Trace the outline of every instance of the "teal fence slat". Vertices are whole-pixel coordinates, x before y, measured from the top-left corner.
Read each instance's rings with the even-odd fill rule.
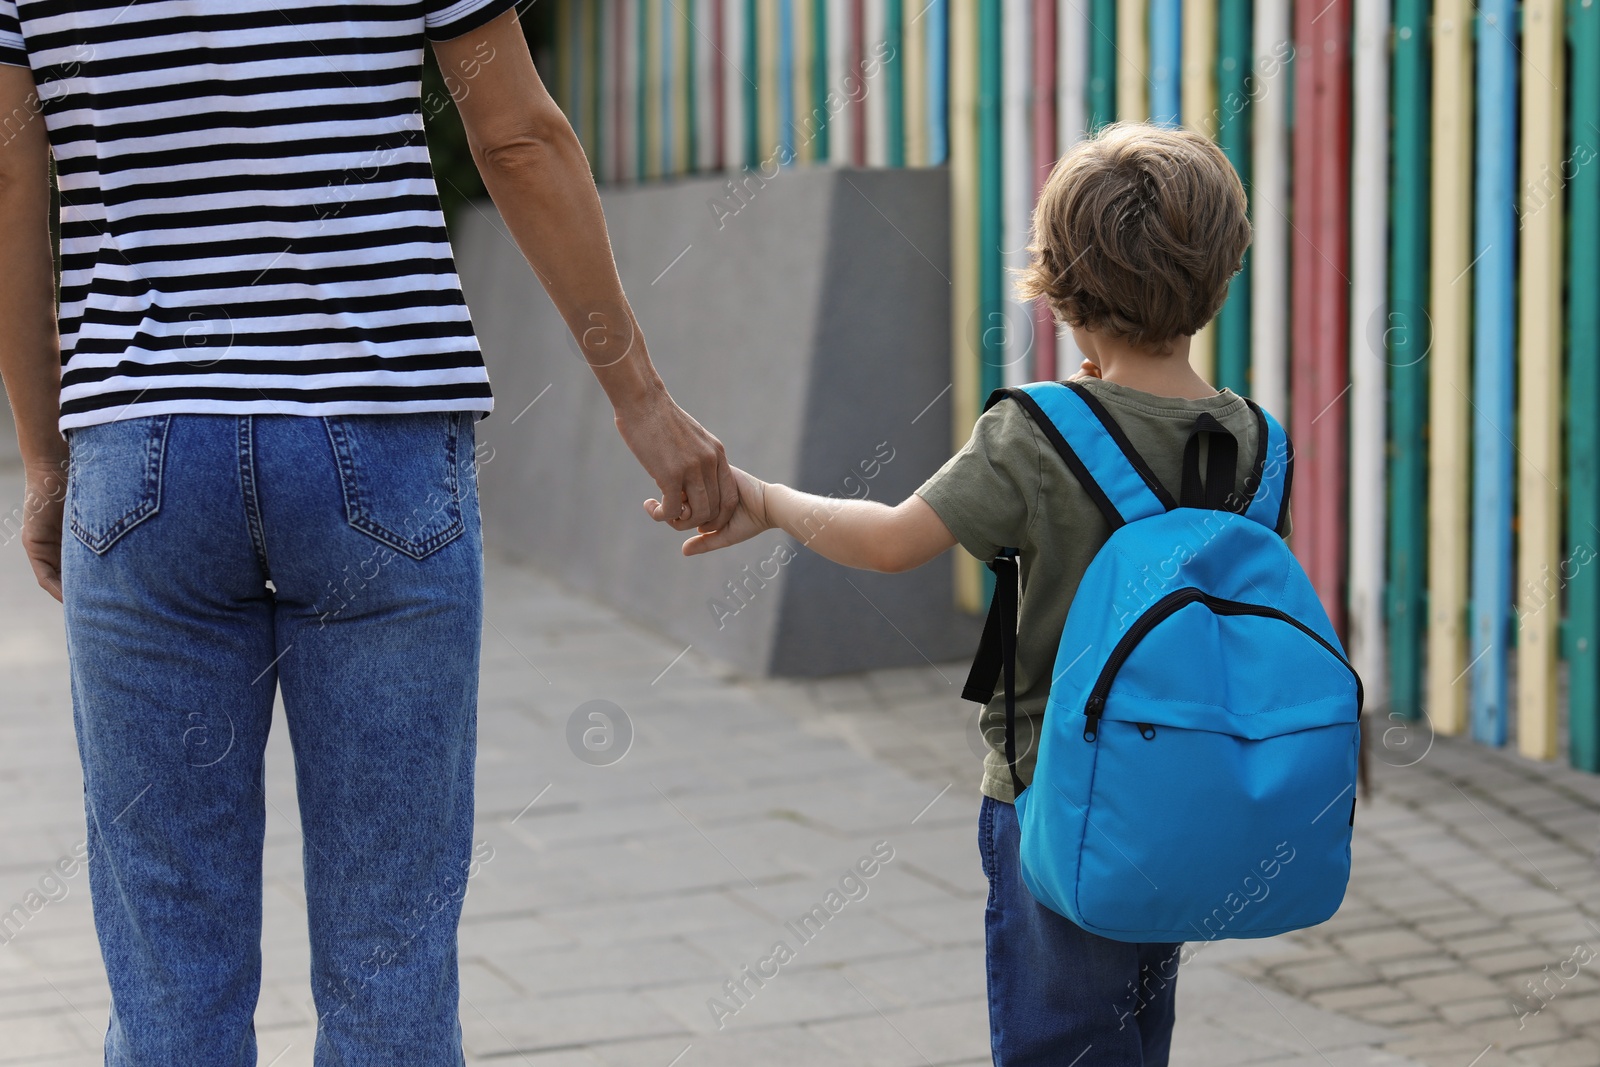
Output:
[[[699,95],[705,89],[699,85],[698,50],[705,46],[698,38],[696,27],[691,23],[685,30],[685,69],[682,76],[686,79],[686,97],[685,118],[687,129],[686,158],[683,169],[691,173],[700,169],[700,138],[710,135],[710,131],[702,131],[698,109]]]
[[[1005,321],[1003,302],[1002,212],[1003,208],[1001,127],[1002,87],[1001,0],[979,0],[979,244],[981,347],[980,402],[1003,383]]]
[[[743,0],[745,11],[742,48],[744,58],[743,105],[744,131],[744,155],[747,168],[756,169],[761,166],[761,156],[759,115],[760,99],[758,84],[760,76],[759,48],[758,43],[759,13],[757,0]]]
[[[1114,121],[1116,113],[1116,0],[1090,0],[1090,68],[1088,92],[1088,129],[1094,131]]]
[[[811,15],[812,54],[811,59],[811,113],[806,124],[808,129],[814,130],[814,160],[827,161],[830,157],[830,112],[827,106],[828,82],[828,0],[812,0]]]
[[[1568,513],[1565,567],[1571,577],[1568,589],[1569,704],[1570,762],[1590,772],[1600,771],[1600,557],[1600,441],[1596,412],[1600,410],[1600,262],[1600,4],[1592,0],[1572,0],[1568,5],[1570,132],[1567,196],[1569,225],[1567,270],[1568,396],[1567,438],[1568,460]]]
[[[1369,343],[1383,344],[1390,367],[1390,440],[1387,574],[1385,607],[1391,708],[1405,718],[1416,719],[1421,713],[1425,602],[1427,449],[1425,435],[1428,405],[1428,352],[1431,341],[1426,306],[1429,277],[1430,79],[1428,34],[1429,0],[1396,0],[1394,11],[1395,38],[1391,72],[1391,154],[1389,311],[1386,322],[1369,325]]]
[[[904,25],[903,0],[885,0],[886,8],[885,31],[885,43],[889,50],[883,63],[883,72],[887,97],[887,165],[896,168],[905,166],[905,127],[903,39]]]
[[[1218,54],[1216,66],[1218,106],[1217,141],[1249,192],[1251,181],[1251,128],[1252,0],[1220,0],[1218,12]],[[1231,282],[1227,300],[1219,313],[1216,329],[1216,385],[1241,393],[1247,392],[1251,329],[1250,257],[1247,250],[1239,273]]]

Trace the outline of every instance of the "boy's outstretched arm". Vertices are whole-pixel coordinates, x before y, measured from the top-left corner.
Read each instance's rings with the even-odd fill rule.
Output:
[[[732,469],[739,486],[739,505],[732,521],[720,531],[699,534],[684,542],[684,555],[700,554],[741,542],[770,529],[779,528],[831,561],[855,568],[894,573],[910,570],[932,560],[958,543],[936,512],[919,496],[912,495],[895,507],[871,500],[843,500],[803,493],[781,484],[762,482],[738,468]],[[653,518],[659,518],[661,502],[652,498],[643,505]]]

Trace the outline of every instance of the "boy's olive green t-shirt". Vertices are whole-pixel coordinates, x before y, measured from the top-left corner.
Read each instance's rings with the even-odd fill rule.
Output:
[[[1002,402],[981,415],[967,444],[916,491],[936,512],[963,548],[986,563],[1005,547],[1018,549],[1023,588],[1020,604],[1016,670],[1018,771],[1024,785],[1030,782],[1055,657],[1067,614],[1083,574],[1111,531],[1103,516],[1032,418],[1016,402]],[[1242,494],[1258,448],[1258,423],[1243,397],[1225,389],[1212,396],[1194,400],[1159,396],[1098,379],[1080,379],[1124,430],[1131,444],[1175,498],[1180,493],[1183,452],[1196,415],[1210,412],[1236,437],[1240,459],[1235,490]],[[1015,797],[1004,754],[1004,695],[999,689],[982,714],[981,729],[990,746],[985,762],[982,793],[1008,803]]]

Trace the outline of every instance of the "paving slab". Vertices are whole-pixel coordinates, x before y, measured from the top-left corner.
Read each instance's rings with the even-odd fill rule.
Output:
[[[469,1063],[553,1067],[712,1067],[719,1064],[971,1065],[988,1062],[982,954],[985,891],[975,845],[980,770],[971,743],[974,710],[956,695],[961,663],[798,681],[753,680],[642,629],[535,572],[489,560],[476,838],[494,851],[468,889],[461,939],[464,1029]],[[1600,947],[1600,886],[1592,855],[1600,792],[1587,777],[1453,739],[1435,738],[1422,760],[1376,752],[1373,791],[1358,809],[1354,874],[1344,910],[1324,926],[1277,939],[1199,945],[1179,978],[1174,1065],[1391,1067],[1590,1063],[1600,1001],[1591,964],[1520,1024],[1511,1004],[1530,978],[1560,966],[1580,943]],[[82,836],[81,786],[72,731],[59,607],[34,588],[18,545],[0,547],[0,658],[9,686],[0,719],[0,907],[21,899]],[[82,872],[0,947],[0,1064],[96,1065],[108,1004]],[[286,732],[275,728],[267,752],[268,843],[260,1063],[310,1065],[315,1018],[309,988],[298,818]],[[706,1006],[839,885],[839,877],[881,840],[895,856],[720,1028]],[[587,763],[568,745],[568,719],[592,699],[611,700],[631,728],[631,740],[607,766]],[[21,498],[16,471],[0,471],[0,498]]]

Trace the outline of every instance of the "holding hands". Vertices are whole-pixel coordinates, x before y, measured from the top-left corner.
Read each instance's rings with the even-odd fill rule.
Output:
[[[721,530],[731,522],[741,494],[720,441],[688,414],[661,388],[635,404],[617,406],[615,423],[625,443],[662,492],[662,498],[678,505],[671,511],[661,504],[651,516],[677,530]]]
[[[909,570],[937,557],[957,542],[934,509],[914,494],[895,507],[873,501],[816,496],[776,483],[766,483],[738,467],[727,467],[720,444],[706,434],[722,464],[713,480],[706,466],[692,467],[681,492],[671,480],[650,471],[664,491],[663,499],[647,499],[642,505],[651,518],[679,530],[698,529],[682,546],[683,555],[694,556],[735,545],[772,529],[780,529],[828,559],[856,568],[888,572]],[[1100,367],[1085,358],[1074,378],[1100,377]],[[635,453],[650,467],[645,453],[635,446]],[[684,418],[703,435],[704,431],[685,414]],[[711,520],[696,520],[702,514],[715,515]],[[675,509],[662,501],[674,501]]]
[[[702,554],[745,541],[773,527],[767,516],[767,484],[738,468],[728,467],[735,489],[732,499],[736,503],[729,521],[719,526],[703,529],[684,543],[683,554],[689,556]],[[645,511],[658,522],[665,522],[680,530],[688,528],[671,520],[661,500],[649,499],[644,502]]]
[[[779,483],[767,483],[738,468],[730,468],[739,495],[731,521],[721,528],[704,528],[684,543],[682,551],[688,557],[735,545],[772,529],[780,529],[827,559],[854,568],[894,573],[909,570],[931,560],[957,543],[935,511],[916,494],[895,506],[863,499],[841,499],[804,493]],[[656,521],[671,522],[670,511],[658,499],[643,501],[646,512]]]

